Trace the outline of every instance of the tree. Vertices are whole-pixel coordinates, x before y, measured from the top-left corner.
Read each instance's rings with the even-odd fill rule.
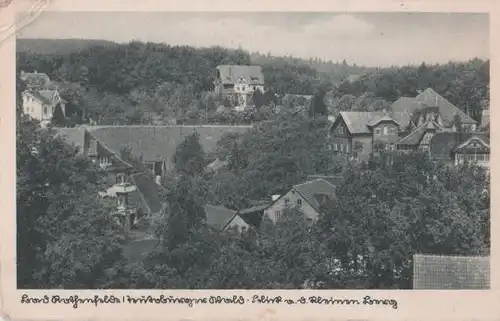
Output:
[[[66,124],[66,118],[62,110],[62,108],[60,104],[58,104],[54,109],[54,113],[51,122],[51,124],[56,127],[64,127]]]
[[[183,142],[177,147],[176,152],[174,156],[174,162],[176,170],[180,173],[190,176],[202,175],[204,170],[205,165],[204,152],[202,147],[199,141],[199,133],[193,133],[185,138]]]
[[[253,92],[252,97],[252,101],[255,106],[257,109],[264,105],[265,101],[265,98],[263,94],[260,90],[261,89],[257,89]]]
[[[325,96],[325,92],[322,90],[317,90],[313,95],[309,109],[309,117],[313,117],[324,116],[328,115],[328,110],[327,108],[324,100]]]
[[[380,167],[362,171],[354,168],[346,170],[344,183],[338,190],[336,200],[328,209],[320,220],[319,225],[323,230],[328,251],[324,254],[337,257],[341,262],[342,270],[347,271],[353,269],[359,272],[351,280],[364,287],[377,288],[411,288],[411,256],[416,253],[431,253],[445,255],[483,255],[488,252],[489,236],[485,231],[489,205],[485,187],[488,183],[479,169],[451,169],[433,163],[426,159],[424,153],[412,155],[395,156],[394,166]]]
[[[16,130],[17,182],[17,233],[18,287],[23,288],[92,288],[97,286],[96,281],[104,275],[106,269],[121,257],[122,230],[100,203],[97,192],[102,188],[100,172],[89,160],[78,154],[77,150],[49,131],[39,128],[38,122],[23,116],[18,119]]]

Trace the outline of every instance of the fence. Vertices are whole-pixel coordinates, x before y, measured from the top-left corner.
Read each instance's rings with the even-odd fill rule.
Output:
[[[413,289],[490,289],[490,257],[452,256],[427,255],[417,254],[413,256]]]

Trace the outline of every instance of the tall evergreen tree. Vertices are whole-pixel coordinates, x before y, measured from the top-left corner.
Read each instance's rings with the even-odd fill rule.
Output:
[[[323,90],[319,89],[317,90],[316,90],[312,98],[308,113],[309,117],[313,118],[321,116],[325,116],[328,114],[328,110],[324,100],[325,96],[325,92]]]
[[[183,142],[177,147],[176,152],[174,156],[174,162],[176,170],[181,174],[184,174],[190,176],[194,176],[203,174],[205,163],[204,152],[202,147],[199,141],[199,133],[193,133],[185,138]]]

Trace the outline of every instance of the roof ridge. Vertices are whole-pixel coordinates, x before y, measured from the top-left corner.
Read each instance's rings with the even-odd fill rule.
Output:
[[[204,207],[209,207],[223,209],[229,210],[229,211],[237,213],[239,211],[236,211],[226,207],[227,206],[222,205],[206,204],[205,203]]]
[[[336,186],[332,184],[326,180],[322,178],[317,178],[315,179],[298,184],[297,184],[293,186],[294,188],[299,186],[303,186],[304,185],[309,184],[320,181],[324,181],[325,182],[333,187],[335,187]]]

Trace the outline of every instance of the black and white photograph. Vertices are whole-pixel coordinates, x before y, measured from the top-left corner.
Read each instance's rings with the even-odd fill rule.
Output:
[[[289,289],[332,290],[341,289],[490,289],[490,30],[488,13],[404,12],[242,12],[43,11],[36,20],[20,29],[16,36],[16,275],[18,289]]]

